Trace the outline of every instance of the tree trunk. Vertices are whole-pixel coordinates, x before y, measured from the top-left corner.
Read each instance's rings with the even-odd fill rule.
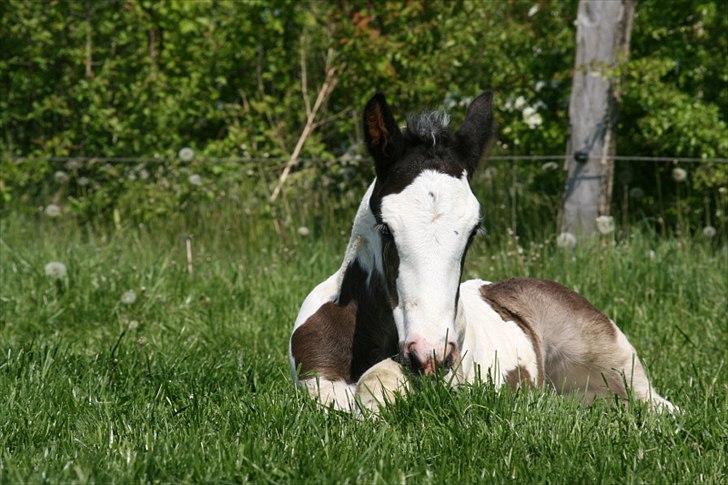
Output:
[[[589,235],[596,231],[596,217],[609,214],[612,188],[616,116],[619,96],[618,83],[614,70],[628,54],[635,0],[580,0],[578,8],[576,40],[576,58],[569,109],[570,123],[570,139],[568,144],[566,162],[568,173],[564,194],[562,216],[560,223],[561,231],[579,235]]]

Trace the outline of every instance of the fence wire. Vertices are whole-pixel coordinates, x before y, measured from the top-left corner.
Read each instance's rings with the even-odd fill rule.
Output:
[[[237,163],[243,165],[276,162],[283,164],[289,160],[281,157],[214,157],[196,156],[190,160],[182,160],[176,157],[134,157],[130,156],[100,157],[76,156],[66,156],[62,157],[11,157],[10,162],[19,163],[34,161],[47,161],[53,163],[65,163],[73,161],[83,163],[143,163],[147,164],[162,163],[168,163],[178,161],[184,163],[202,162],[207,163]],[[722,157],[710,157],[706,158],[694,157],[653,156],[631,155],[615,155],[604,158],[608,160],[663,163],[691,163],[724,164],[728,163],[728,158]],[[567,159],[565,154],[559,155],[495,155],[486,158],[491,161],[561,161]],[[324,161],[320,158],[299,158],[296,163],[301,164]],[[342,161],[344,157],[336,157],[330,161]]]

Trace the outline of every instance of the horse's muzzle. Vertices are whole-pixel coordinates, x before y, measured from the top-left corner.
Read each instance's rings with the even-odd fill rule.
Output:
[[[440,347],[439,350],[420,341],[413,341],[403,346],[402,356],[405,364],[408,364],[412,371],[419,374],[432,375],[438,372],[445,372],[451,368],[459,357],[459,351],[455,342],[450,342]]]

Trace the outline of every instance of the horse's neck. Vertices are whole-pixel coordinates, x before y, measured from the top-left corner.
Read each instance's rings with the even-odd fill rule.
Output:
[[[383,275],[381,256],[381,239],[375,228],[376,220],[369,206],[369,202],[374,186],[372,182],[360,203],[354,221],[347,249],[339,271],[339,284],[341,285],[347,270],[353,263],[357,262],[366,275],[369,284],[372,277],[379,277]]]
[[[350,239],[342,265],[339,271],[339,293],[337,298],[339,305],[355,304],[357,313],[352,352],[351,378],[355,380],[365,371],[380,361],[398,354],[398,336],[382,270],[381,253],[381,239],[375,228],[376,221],[369,207],[369,200],[372,191],[373,183],[360,203],[354,222]]]

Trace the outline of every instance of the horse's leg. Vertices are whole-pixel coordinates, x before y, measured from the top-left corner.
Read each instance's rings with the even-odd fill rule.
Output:
[[[356,312],[356,303],[343,306],[327,301],[296,327],[291,338],[290,346],[291,362],[297,383],[306,390],[310,396],[325,406],[333,406],[336,410],[354,411],[354,395],[356,387],[350,380],[353,341]]]
[[[610,321],[614,330],[614,338],[606,338],[602,335],[594,341],[594,345],[585,346],[584,352],[562,360],[558,358],[547,361],[546,369],[548,378],[559,391],[571,392],[580,396],[583,402],[589,404],[599,397],[608,397],[615,394],[625,400],[630,393],[635,399],[648,403],[653,409],[673,412],[677,409],[671,402],[660,396],[651,384],[644,368],[634,348],[623,333],[614,323]]]
[[[400,364],[391,359],[385,359],[367,370],[360,378],[356,387],[356,397],[359,404],[366,409],[376,412],[380,406],[390,403],[394,400],[396,395],[402,395],[407,393],[409,389],[409,382]]]
[[[298,385],[307,391],[308,395],[325,407],[332,407],[337,410],[352,412],[355,408],[355,397],[356,385],[349,384],[344,380],[330,380],[323,378],[308,378],[299,380]]]

